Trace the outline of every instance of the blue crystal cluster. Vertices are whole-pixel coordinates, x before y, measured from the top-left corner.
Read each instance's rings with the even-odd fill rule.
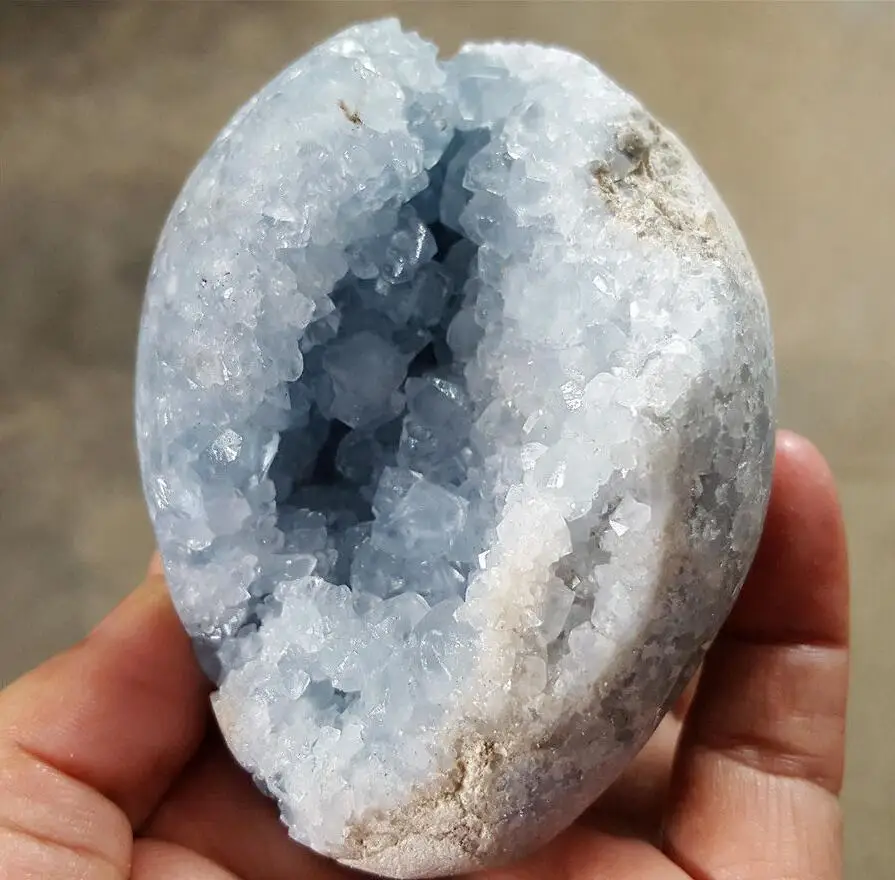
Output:
[[[447,62],[425,41],[388,21],[355,27],[327,41],[284,71],[234,116],[191,175],[164,226],[148,283],[138,356],[137,430],[145,491],[175,604],[217,689],[214,708],[231,751],[274,798],[296,840],[357,867],[399,877],[437,876],[509,859],[560,830],[601,791],[645,740],[730,609],[757,543],[768,495],[773,444],[773,356],[763,291],[738,232],[704,174],[679,142],[592,64],[569,52],[530,45],[469,45]]]

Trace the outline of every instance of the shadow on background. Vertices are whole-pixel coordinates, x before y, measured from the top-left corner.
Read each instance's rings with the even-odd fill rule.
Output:
[[[865,880],[889,878],[895,858],[895,755],[889,746],[895,724],[895,660],[888,633],[895,616],[895,453],[895,292],[892,281],[895,194],[895,5],[487,3],[411,4],[311,2],[284,5],[190,4],[0,7],[0,534],[5,612],[0,621],[0,678],[10,678],[79,636],[138,580],[153,545],[138,485],[131,435],[131,370],[142,288],[156,235],[185,176],[228,115],[281,67],[339,26],[391,10],[451,51],[464,39],[501,37],[562,43],[594,58],[683,136],[702,161],[742,226],[767,287],[778,341],[782,422],[812,436],[830,459],[839,478],[848,521],[855,582],[855,658],[848,775],[848,876]]]

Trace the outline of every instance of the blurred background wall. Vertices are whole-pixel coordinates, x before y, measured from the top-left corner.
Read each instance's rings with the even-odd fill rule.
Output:
[[[739,221],[766,283],[777,334],[782,422],[811,436],[830,459],[840,482],[850,536],[854,585],[854,662],[847,791],[848,878],[889,880],[895,858],[895,656],[889,631],[895,621],[895,453],[895,286],[895,4],[832,4],[360,3],[314,2],[282,4],[13,5],[0,5],[0,559],[4,612],[0,618],[0,678],[9,679],[81,635],[141,577],[152,543],[137,478],[131,435],[131,369],[142,287],[159,226],[185,175],[235,108],[292,58],[349,21],[394,11],[450,52],[465,38],[516,38],[564,44],[595,59],[681,134],[703,162]]]

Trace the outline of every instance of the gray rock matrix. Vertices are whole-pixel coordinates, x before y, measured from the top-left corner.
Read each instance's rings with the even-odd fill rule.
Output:
[[[353,27],[325,42],[282,73],[235,115],[190,177],[164,227],[149,280],[138,354],[137,430],[145,490],[175,603],[204,663],[219,685],[213,704],[228,746],[274,799],[294,839],[352,866],[399,878],[436,876],[514,859],[560,832],[605,788],[644,743],[693,670],[728,612],[756,548],[769,492],[773,447],[774,358],[763,291],[742,240],[709,182],[682,145],[591,63],[566,51],[532,45],[468,45],[446,63],[429,44],[391,20]]]

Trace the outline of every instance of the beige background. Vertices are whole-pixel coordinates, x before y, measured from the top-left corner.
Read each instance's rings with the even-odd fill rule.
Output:
[[[284,64],[336,28],[399,4],[320,2],[283,5],[173,4],[76,7],[0,6],[0,542],[4,611],[0,619],[0,677],[8,679],[79,636],[139,578],[152,545],[137,482],[131,439],[131,366],[142,284],[157,230],[187,171],[231,112]],[[895,458],[890,437],[895,424],[895,292],[891,277],[895,247],[895,4],[640,5],[482,2],[401,5],[403,18],[451,51],[463,38],[526,38],[565,44],[593,57],[681,134],[702,160],[740,222],[765,280],[776,328],[784,423],[811,435],[829,457],[840,481],[850,535],[854,584],[854,663],[847,793],[848,878],[886,880],[895,871],[895,654],[890,633],[895,617]]]

